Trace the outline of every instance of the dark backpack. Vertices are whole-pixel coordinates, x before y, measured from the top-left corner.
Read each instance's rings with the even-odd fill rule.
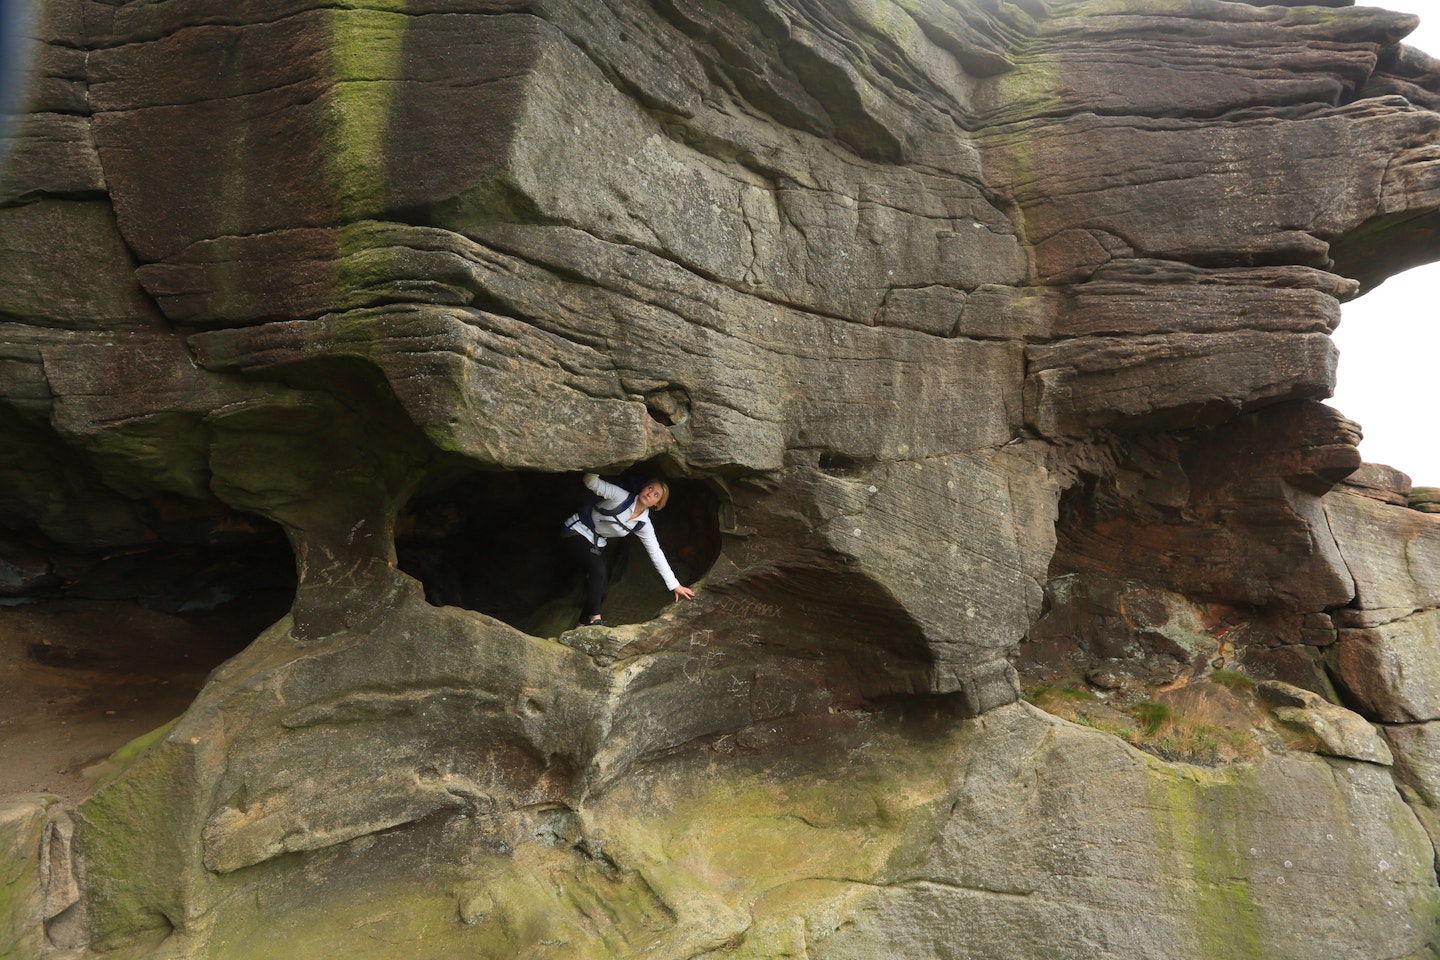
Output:
[[[597,533],[595,526],[595,514],[599,513],[610,517],[617,517],[632,507],[639,493],[648,482],[646,477],[634,475],[626,475],[613,482],[628,492],[627,498],[618,506],[608,509],[601,506],[602,498],[587,487],[582,487],[582,500],[578,514],[581,521],[593,534]],[[645,521],[641,521],[632,528],[632,532],[644,526]]]

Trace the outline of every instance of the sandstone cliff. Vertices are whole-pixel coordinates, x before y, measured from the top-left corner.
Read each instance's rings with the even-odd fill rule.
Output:
[[[1188,0],[248,0],[46,0],[35,32],[31,111],[11,131],[0,205],[0,630],[100,601],[219,631],[280,592],[286,612],[211,674],[182,716],[128,745],[74,792],[11,797],[0,810],[0,955],[33,958],[457,957],[1162,958],[1416,958],[1440,956],[1440,522],[1397,471],[1359,463],[1356,426],[1330,407],[1339,305],[1408,266],[1440,258],[1440,64],[1402,44],[1415,18],[1333,0],[1315,5]],[[571,629],[577,605],[555,541],[584,471],[667,474],[676,493],[656,528],[696,601],[673,606],[642,560],[623,555],[606,628]],[[124,667],[131,630],[86,620],[95,682]]]

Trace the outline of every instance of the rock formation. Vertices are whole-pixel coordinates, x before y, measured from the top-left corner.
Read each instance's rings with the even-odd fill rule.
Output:
[[[1440,524],[1397,471],[1359,464],[1357,426],[1329,407],[1341,302],[1440,252],[1440,64],[1401,43],[1416,18],[1331,0],[1314,5],[1188,0],[247,0],[45,0],[36,28],[30,110],[11,130],[0,196],[0,619],[100,600],[184,617],[229,616],[282,592],[286,613],[214,672],[181,717],[121,749],[77,796],[25,794],[0,805],[0,955],[30,958],[460,957],[1159,958],[1425,958],[1440,954]],[[577,607],[555,542],[583,471],[666,474],[676,490],[656,529],[697,600],[673,606],[642,560],[621,554],[606,628],[571,629]]]

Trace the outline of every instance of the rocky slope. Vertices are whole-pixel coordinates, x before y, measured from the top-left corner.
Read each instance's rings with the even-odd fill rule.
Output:
[[[293,593],[284,616],[216,670],[182,716],[123,748],[76,796],[17,794],[0,806],[0,955],[33,958],[455,957],[1166,958],[1419,958],[1440,955],[1440,653],[1440,521],[1395,470],[1359,463],[1358,427],[1330,408],[1339,304],[1440,249],[1440,65],[1402,44],[1415,18],[1333,0],[1318,5],[1185,0],[361,0],[353,1],[45,0],[34,46],[31,112],[11,129],[0,209],[0,595],[31,619],[81,603],[134,604],[195,625]],[[656,528],[696,601],[673,607],[641,558],[623,555],[604,628],[570,629],[578,605],[555,541],[584,471],[665,473],[675,496]]]

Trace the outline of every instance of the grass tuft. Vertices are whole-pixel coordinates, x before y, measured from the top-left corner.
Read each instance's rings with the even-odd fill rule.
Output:
[[[1208,679],[1232,690],[1250,690],[1254,688],[1255,682],[1251,677],[1239,671],[1224,669],[1212,671]]]
[[[1070,686],[1053,686],[1043,685],[1026,690],[1023,695],[1026,701],[1045,709],[1043,701],[1096,702],[1098,699],[1093,692]]]
[[[1169,705],[1151,700],[1147,700],[1131,707],[1127,710],[1141,725],[1146,735],[1154,735],[1165,723],[1173,718],[1173,710]]]
[[[1163,693],[1160,700],[1147,700],[1126,706],[1109,702],[1091,692],[1076,687],[1043,685],[1027,690],[1024,698],[1035,706],[1070,721],[1121,738],[1133,746],[1167,760],[1210,765],[1244,761],[1258,757],[1264,748],[1254,728],[1258,721],[1253,697],[1247,696],[1254,682],[1236,671],[1226,671],[1217,684],[1201,681]]]

